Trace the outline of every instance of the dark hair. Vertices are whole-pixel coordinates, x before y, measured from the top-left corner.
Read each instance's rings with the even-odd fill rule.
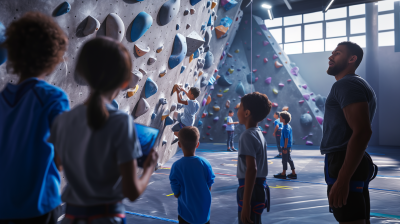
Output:
[[[79,55],[76,67],[76,72],[85,79],[91,88],[91,92],[87,102],[87,115],[88,125],[93,129],[99,129],[104,125],[108,118],[109,114],[107,109],[101,97],[101,94],[115,90],[125,82],[130,80],[132,76],[131,70],[132,64],[129,53],[122,44],[110,38],[104,37],[95,38],[85,43]]]
[[[234,112],[231,110],[230,109],[228,113],[229,113],[229,114]]]
[[[259,122],[265,118],[270,112],[271,110],[272,104],[266,95],[258,92],[254,92],[252,93],[247,94],[241,98],[241,104],[243,105],[243,109],[245,110],[249,110],[251,114],[251,118],[252,118],[254,122]]]
[[[10,68],[11,72],[23,78],[36,77],[45,73],[51,73],[57,64],[61,62],[68,43],[68,39],[65,34],[55,21],[50,17],[38,12],[28,12],[19,19],[11,23],[6,30],[6,39],[2,46],[7,49],[8,59],[7,67]]]
[[[275,113],[278,117],[279,119],[280,115],[280,112],[275,112]]]
[[[361,62],[363,58],[363,49],[357,44],[353,42],[349,41],[345,41],[338,44],[338,46],[343,45],[347,47],[348,52],[349,56],[357,55],[357,60],[355,62],[355,67],[357,68]]]
[[[285,111],[284,111],[280,113],[281,117],[281,118],[285,120],[285,123],[289,123],[291,120],[291,114],[289,112]]]
[[[186,150],[194,151],[199,140],[200,136],[200,134],[197,128],[198,127],[190,126],[186,126],[180,130],[178,134],[179,142],[180,142],[183,149]]]
[[[200,94],[200,89],[196,87],[191,87],[190,90],[194,97],[195,98],[197,98]]]

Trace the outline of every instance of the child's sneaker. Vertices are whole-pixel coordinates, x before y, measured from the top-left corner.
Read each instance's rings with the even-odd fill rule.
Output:
[[[286,175],[281,175],[283,174],[279,173],[275,175],[274,174],[274,178],[282,179],[286,179]]]
[[[233,150],[229,148],[230,149],[226,149],[228,150],[226,151],[233,152]]]
[[[293,174],[291,173],[287,175],[287,178],[292,179],[297,179],[297,174]]]
[[[234,148],[230,149],[235,152],[236,151],[238,150]]]
[[[278,154],[278,155],[273,158],[282,158],[282,155]]]

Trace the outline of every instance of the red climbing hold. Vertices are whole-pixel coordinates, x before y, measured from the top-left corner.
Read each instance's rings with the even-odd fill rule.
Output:
[[[267,132],[266,131],[262,131],[263,134],[267,134]]]
[[[267,63],[268,61],[268,59],[266,58],[264,58],[264,63]]]
[[[291,82],[293,80],[289,79],[288,78],[287,82]]]
[[[273,121],[269,118],[267,118],[267,121]]]
[[[207,126],[208,129],[211,129],[211,126]]]
[[[304,103],[304,100],[300,100],[299,103]]]
[[[278,104],[276,103],[272,103],[272,107],[278,107]]]
[[[211,134],[207,133],[205,134],[209,136]]]
[[[253,72],[257,72],[257,69],[253,69]]]
[[[269,125],[267,124],[264,125],[266,126],[264,127],[269,128]]]
[[[236,21],[238,21],[238,17],[237,16]]]
[[[215,73],[219,72],[218,71],[218,69],[215,69]]]
[[[203,118],[207,116],[207,113],[203,113],[202,115],[202,119]]]

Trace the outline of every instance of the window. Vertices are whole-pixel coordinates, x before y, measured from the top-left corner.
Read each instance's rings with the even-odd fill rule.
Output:
[[[351,36],[349,39],[349,41],[356,43],[361,47],[364,48],[366,47],[366,36],[364,35],[360,36]]]
[[[342,21],[331,22],[327,22],[326,25],[326,36],[327,38],[331,37],[346,36],[346,21],[344,20],[340,20]]]
[[[321,40],[307,41],[304,42],[304,53],[321,52],[325,51],[324,50],[324,41],[322,38]]]
[[[347,7],[342,7],[344,8],[330,9],[325,13],[325,20],[327,20],[343,18],[347,17]]]
[[[306,23],[321,21],[323,21],[324,17],[322,16],[324,16],[322,11],[318,12],[306,14],[303,15],[303,22]]]
[[[294,15],[296,16],[292,16],[284,17],[284,24],[285,26],[292,25],[301,24],[302,22],[302,15]]]
[[[383,30],[387,30],[394,29],[394,14],[392,13],[390,14],[388,14],[378,15],[378,29],[379,31]]]
[[[365,18],[360,18],[358,19],[351,19],[350,22],[350,33],[353,34],[365,33]]]
[[[284,46],[284,50],[286,54],[301,54],[302,52],[302,42],[297,42],[299,43],[295,43],[285,44]]]
[[[351,16],[364,15],[365,13],[365,4],[358,4],[360,5],[355,5],[349,6],[349,16]]]
[[[382,32],[378,33],[378,45],[381,46],[393,46],[394,44],[394,31],[391,31],[387,32]]]
[[[378,12],[380,12],[394,10],[394,2],[393,0],[389,1],[391,0],[388,0],[384,1],[379,1],[378,4]]]
[[[326,39],[325,42],[325,51],[333,51],[337,46],[340,42],[347,41],[347,37],[341,37],[339,38]]]
[[[291,27],[285,28],[285,43],[292,42],[301,41],[301,26],[294,26],[296,27]]]
[[[281,42],[282,44],[282,29],[280,28],[276,29],[269,29],[270,32],[275,39],[275,41],[278,41],[276,42],[280,44]]]
[[[304,38],[305,40],[322,39],[323,37],[323,24],[321,23],[317,23],[315,24],[305,25],[304,28]]]
[[[278,27],[282,26],[282,18],[275,18],[272,20],[265,20],[265,25],[269,28]]]

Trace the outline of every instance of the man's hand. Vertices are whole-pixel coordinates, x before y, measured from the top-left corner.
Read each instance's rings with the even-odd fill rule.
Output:
[[[241,221],[245,224],[249,223],[253,223],[253,222],[250,217],[251,215],[251,205],[249,204],[243,204],[241,215]]]
[[[287,149],[282,149],[282,153],[285,154],[287,154]]]
[[[152,148],[146,159],[144,163],[143,164],[143,168],[146,169],[150,169],[154,170],[154,168],[157,164],[158,157],[158,153],[153,149]]]
[[[339,208],[347,204],[347,200],[349,193],[349,187],[350,183],[346,181],[341,181],[338,179],[334,184],[331,189],[329,195],[329,203],[330,207]]]

